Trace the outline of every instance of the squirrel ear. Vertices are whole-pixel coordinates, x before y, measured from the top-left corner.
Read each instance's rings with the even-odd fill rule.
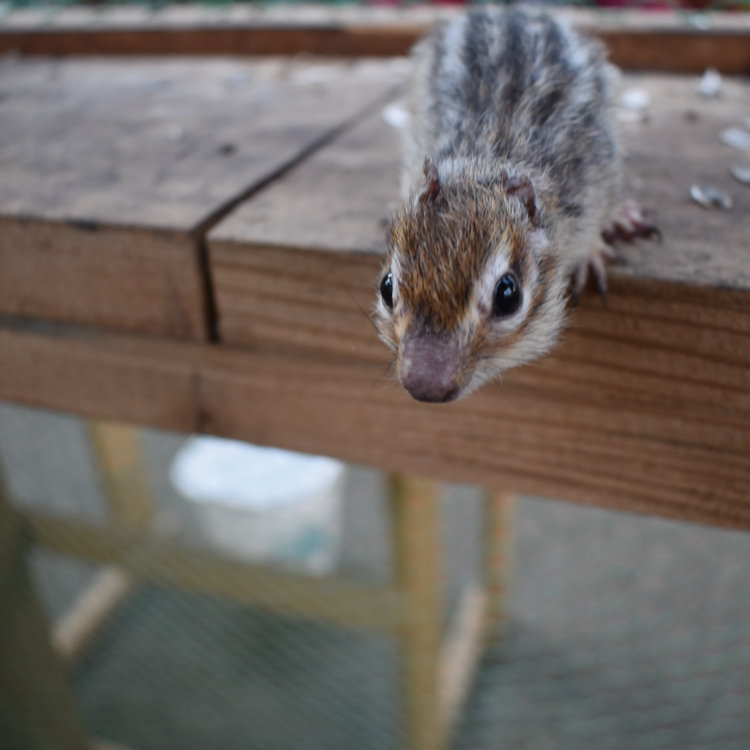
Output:
[[[424,203],[431,202],[435,200],[439,194],[440,190],[440,184],[438,171],[436,165],[430,158],[426,158],[423,166],[423,170],[425,181],[423,190],[419,197],[419,202]]]
[[[525,175],[510,177],[503,170],[502,177],[502,184],[507,195],[513,195],[517,197],[525,208],[529,218],[534,225],[539,225],[538,209],[535,192],[532,184],[529,178]]]

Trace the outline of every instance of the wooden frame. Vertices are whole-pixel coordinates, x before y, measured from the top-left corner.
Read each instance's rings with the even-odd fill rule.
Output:
[[[107,565],[55,626],[52,639],[59,653],[71,661],[79,656],[94,633],[98,631],[139,581],[153,581],[262,607],[276,613],[323,620],[341,626],[371,629],[393,635],[399,640],[404,708],[404,747],[410,750],[440,750],[449,740],[488,636],[498,629],[503,593],[500,568],[506,566],[507,498],[487,497],[489,532],[485,541],[485,581],[464,590],[452,624],[443,633],[442,579],[437,484],[430,480],[393,475],[388,492],[393,529],[394,583],[388,586],[364,586],[332,577],[320,578],[269,569],[160,539],[147,530],[152,511],[140,460],[136,428],[102,421],[90,426],[92,442],[113,516],[110,526],[92,526],[31,511],[17,513],[34,541],[52,551]]]

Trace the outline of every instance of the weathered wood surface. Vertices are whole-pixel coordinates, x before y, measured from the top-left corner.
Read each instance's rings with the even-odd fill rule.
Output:
[[[390,8],[310,6],[299,8],[243,6],[216,8],[173,6],[154,13],[151,9],[114,7],[94,10],[74,8],[16,11],[0,21],[0,51],[14,51],[31,55],[154,55],[177,54],[189,55],[308,54],[347,56],[388,56],[405,54],[419,36],[436,23],[453,17],[460,9],[441,7]],[[613,62],[626,68],[700,73],[709,65],[727,73],[741,74],[750,71],[750,19],[738,13],[685,13],[607,9],[555,8],[550,11],[601,38],[607,44]]]
[[[728,526],[750,528],[750,283],[747,252],[749,191],[726,175],[728,165],[743,159],[718,140],[718,130],[746,118],[747,91],[739,84],[728,81],[721,99],[705,102],[692,93],[693,80],[650,77],[625,81],[651,91],[650,121],[627,126],[630,149],[626,180],[631,191],[656,210],[666,241],[624,249],[628,264],[612,271],[609,305],[586,297],[554,355],[517,371],[463,402],[442,407],[415,403],[387,372],[388,356],[367,320],[388,206],[396,194],[397,137],[377,111],[285,172],[221,220],[206,239],[223,343],[216,345],[24,324],[6,317],[0,330],[0,398],[187,432],[206,432],[334,456],[387,469]],[[29,268],[0,294],[5,315],[33,314],[17,302],[9,307],[16,286],[75,268],[52,259],[66,247],[60,216],[40,221],[47,243],[28,250],[23,232],[10,242],[0,234],[1,257]],[[736,201],[733,212],[708,212],[691,203],[687,191],[694,180],[730,188]],[[141,277],[152,269],[153,256],[132,264],[140,280],[113,273],[112,292],[142,308]],[[81,224],[71,228],[93,238],[88,248],[69,241],[75,251],[101,257],[101,274],[112,254],[108,233]],[[45,317],[91,321],[85,315],[55,314],[55,305],[72,306],[83,291],[73,271],[69,288],[60,285]],[[129,216],[137,230],[179,238],[189,235]],[[20,213],[0,203],[8,226],[20,226]],[[191,225],[195,241],[220,211]],[[289,119],[307,134],[304,110]],[[382,73],[371,75],[378,92],[386,91]],[[322,85],[319,73],[307,73],[310,86]],[[74,205],[80,186],[75,181],[67,199]],[[248,145],[262,158],[265,141]],[[207,108],[208,96],[190,106]]]
[[[747,126],[750,109],[750,90],[745,79],[725,79],[718,98],[704,98],[697,93],[697,81],[689,77],[634,75],[624,77],[624,88],[638,89],[648,94],[651,103],[645,113],[647,121],[622,125],[626,156],[625,191],[651,210],[664,235],[664,244],[655,247],[648,243],[639,243],[623,252],[628,263],[614,272],[633,277],[684,282],[691,285],[724,287],[750,291],[750,189],[733,178],[729,172],[731,165],[750,164],[750,154],[727,146],[719,138],[725,128]],[[692,184],[712,185],[731,195],[734,202],[733,211],[703,209],[691,200],[689,193]]]
[[[389,214],[398,196],[399,135],[378,112],[317,153],[304,164],[251,201],[240,206],[210,233],[208,242],[220,337],[223,341],[243,344],[290,345],[383,359],[383,349],[368,322]]]
[[[237,201],[284,170],[369,107],[396,84],[404,63],[314,63],[276,59],[254,63],[230,61],[65,61],[4,61],[0,66],[0,312],[195,338],[206,336],[204,279],[201,272],[200,239],[202,231]]]
[[[390,211],[398,190],[398,134],[379,112],[320,151],[256,198],[242,205],[210,232],[208,242],[220,332],[224,342],[248,345],[297,346],[384,361],[384,351],[368,319]],[[661,316],[678,324],[688,317],[700,326],[710,313],[720,326],[723,313],[731,330],[730,313],[690,309],[712,286],[745,290],[750,305],[750,189],[731,178],[728,166],[742,161],[742,156],[719,140],[721,129],[743,122],[749,98],[744,83],[726,80],[720,100],[706,100],[697,94],[693,79],[671,76],[626,76],[621,90],[637,88],[649,94],[648,121],[622,125],[626,147],[626,194],[636,197],[653,211],[664,234],[664,243],[642,242],[621,250],[625,263],[610,270],[628,291],[628,279],[638,280],[637,299],[647,283],[684,282],[686,287],[675,287],[669,295],[683,306],[678,310],[664,304],[657,286],[652,287]],[[692,182],[713,184],[731,193],[736,205],[731,212],[702,209],[688,195]],[[294,223],[286,220],[291,206],[295,206]],[[580,325],[579,316],[573,315],[572,326]]]
[[[63,335],[0,328],[0,398],[187,432],[205,432],[304,451],[323,453],[378,467],[622,509],[750,529],[750,313],[745,292],[700,290],[686,303],[682,285],[625,282],[615,278],[608,310],[593,304],[582,309],[557,354],[518,371],[460,402],[446,406],[420,404],[409,397],[378,364],[311,354],[280,354],[104,334]]]

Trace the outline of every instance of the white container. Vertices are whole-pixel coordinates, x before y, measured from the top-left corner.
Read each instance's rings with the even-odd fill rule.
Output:
[[[203,536],[220,551],[245,560],[280,563],[306,572],[324,574],[332,569],[339,556],[344,464],[329,458],[301,454],[212,437],[196,437],[188,440],[175,457],[170,468],[170,477],[176,489],[192,503]]]

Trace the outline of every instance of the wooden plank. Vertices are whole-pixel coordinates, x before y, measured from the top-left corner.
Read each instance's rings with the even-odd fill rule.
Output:
[[[0,313],[91,324],[190,338],[205,338],[208,304],[200,241],[201,232],[240,199],[295,163],[395,87],[404,63],[356,61],[349,64],[292,60],[236,61],[122,60],[9,61],[0,67]]]
[[[628,276],[658,280],[677,281],[704,286],[715,285],[738,289],[750,289],[750,266],[746,248],[750,237],[750,189],[733,178],[728,171],[732,165],[748,162],[747,154],[725,145],[719,138],[725,128],[741,126],[746,120],[748,109],[747,83],[738,79],[724,79],[720,96],[712,100],[698,95],[695,79],[678,76],[632,74],[624,78],[623,88],[642,90],[650,100],[643,122],[621,124],[626,157],[625,193],[636,198],[653,213],[664,235],[664,244],[655,247],[650,243],[639,243],[622,251],[628,263],[617,271]],[[732,211],[708,210],[695,204],[689,196],[690,186],[697,183],[713,185],[730,194],[735,202]]]
[[[254,7],[202,8],[177,6],[158,12],[134,8],[85,9],[69,8],[54,12],[16,11],[0,23],[0,52],[15,51],[29,55],[264,55],[310,54],[344,56],[389,56],[406,54],[417,38],[437,22],[455,16],[456,8],[376,8],[348,7],[260,8]],[[676,12],[558,8],[551,11],[600,37],[608,46],[612,61],[625,68],[699,73],[709,66],[726,73],[743,74],[750,70],[749,21],[742,14],[713,12],[690,15]]]
[[[76,221],[53,221],[2,216],[0,220],[0,313],[42,318],[193,339],[205,338],[207,334],[204,294],[196,240],[172,232],[131,227],[119,227]],[[13,189],[6,183],[6,191]]]
[[[631,280],[614,278],[609,307],[587,300],[554,355],[505,376],[504,380],[448,407],[417,403],[384,372],[383,364],[311,354],[275,353],[110,335],[67,335],[0,328],[0,399],[188,432],[204,432],[326,455],[387,469],[609,507],[731,527],[750,528],[750,323],[750,297],[746,292]]]
[[[264,608],[280,614],[320,619],[340,625],[390,631],[399,626],[401,610],[398,592],[388,587],[360,585],[331,577],[317,578],[285,571],[275,571],[266,566],[233,560],[210,552],[178,544],[150,535],[118,529],[95,527],[34,512],[24,512],[22,516],[29,527],[35,542],[57,552],[117,567],[138,578]]]
[[[398,194],[398,133],[377,113],[317,153],[266,191],[240,206],[210,232],[208,242],[220,332],[225,343],[298,347],[383,360],[383,352],[367,316],[375,298],[375,285],[390,209]],[[644,242],[621,250],[626,263],[610,270],[614,278],[750,289],[750,266],[746,258],[746,245],[750,232],[750,191],[731,178],[728,167],[742,159],[718,139],[721,129],[743,121],[747,109],[744,83],[726,80],[721,99],[708,101],[698,96],[693,80],[675,76],[626,76],[621,89],[638,88],[650,96],[649,121],[623,125],[626,148],[625,194],[636,197],[655,214],[664,234],[664,243]],[[694,182],[714,184],[734,195],[735,207],[731,212],[707,211],[691,201],[688,190]],[[294,223],[286,220],[289,205],[297,207]]]
[[[0,136],[0,167],[5,178],[0,185],[0,214],[21,217],[190,231],[196,230],[237,195],[277,173],[341,124],[346,123],[396,85],[403,61],[353,62],[283,60],[239,61],[75,59],[64,61],[11,61],[0,67],[3,127]]]
[[[221,340],[243,344],[290,345],[372,357],[382,361],[382,346],[370,332],[369,313],[374,301],[374,281],[381,262],[379,255],[398,184],[398,133],[383,121],[380,111],[313,156],[279,183],[236,209],[209,234],[208,245]],[[294,223],[285,220],[291,204],[296,207]]]

